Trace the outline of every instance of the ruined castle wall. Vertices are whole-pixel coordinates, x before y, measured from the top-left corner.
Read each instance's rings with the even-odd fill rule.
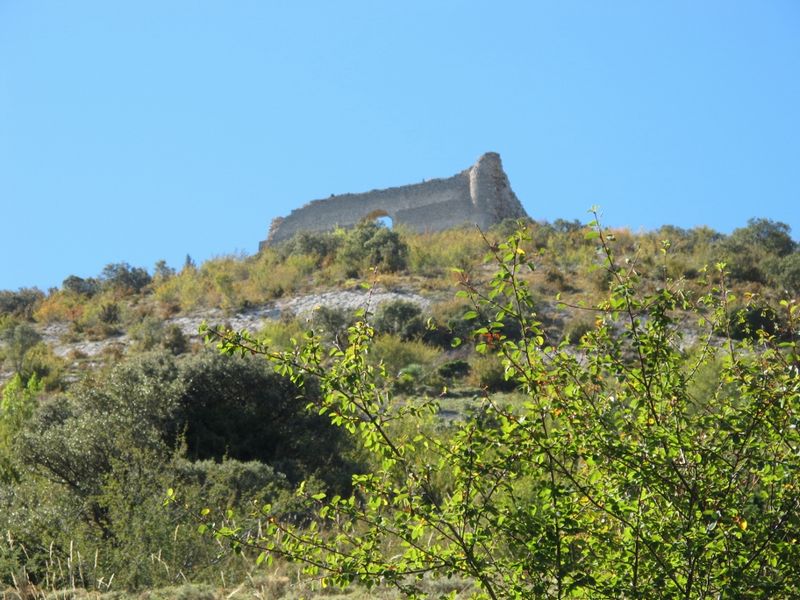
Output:
[[[476,224],[482,227],[487,227],[507,217],[525,217],[525,211],[512,192],[498,155],[489,153],[481,157],[475,166],[447,179],[435,179],[422,183],[356,194],[346,194],[313,201],[293,211],[287,217],[274,220],[267,243],[271,244],[286,240],[301,231],[327,231],[337,226],[352,227],[365,218],[379,214],[391,217],[395,225],[402,225],[413,231],[437,231],[465,224]]]

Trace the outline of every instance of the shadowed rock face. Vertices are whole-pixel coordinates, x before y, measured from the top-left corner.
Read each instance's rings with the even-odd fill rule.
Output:
[[[338,227],[350,227],[367,218],[390,217],[395,225],[401,225],[415,232],[436,231],[471,224],[486,228],[507,218],[518,218],[528,216],[512,190],[497,153],[485,153],[473,166],[450,178],[432,180],[422,183],[355,194],[346,194],[313,201],[293,211],[286,217],[273,220],[267,240],[260,245],[269,245],[289,239],[298,232],[326,231]]]

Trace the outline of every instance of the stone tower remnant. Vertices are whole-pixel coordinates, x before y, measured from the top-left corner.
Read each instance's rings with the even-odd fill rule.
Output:
[[[351,227],[363,220],[387,216],[391,218],[394,225],[401,225],[415,232],[438,231],[472,223],[485,229],[507,218],[525,218],[527,214],[511,188],[507,176],[503,170],[499,154],[491,152],[481,156],[473,166],[450,178],[430,180],[422,183],[352,194],[345,194],[312,201],[300,208],[294,210],[287,216],[273,219],[268,237],[260,246],[275,244],[287,240],[298,232],[317,232],[331,230],[337,227]]]

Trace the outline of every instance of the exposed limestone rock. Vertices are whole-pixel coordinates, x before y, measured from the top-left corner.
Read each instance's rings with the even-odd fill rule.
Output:
[[[353,194],[347,194],[313,201],[283,217],[276,218],[271,224],[268,239],[260,245],[274,244],[288,239],[297,233],[331,230],[337,226],[350,227],[367,218],[390,217],[395,225],[402,225],[415,232],[437,231],[472,223],[485,229],[507,218],[519,218],[528,216],[512,190],[497,153],[486,153],[470,168],[450,178],[429,180],[423,183]]]

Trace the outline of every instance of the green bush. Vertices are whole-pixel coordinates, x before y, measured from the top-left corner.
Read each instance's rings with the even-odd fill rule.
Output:
[[[449,349],[455,340],[468,340],[476,324],[472,321],[463,317],[473,308],[461,301],[457,300],[444,303],[437,304],[432,307],[430,320],[422,339],[429,344],[445,349]]]
[[[373,325],[377,333],[387,333],[397,335],[404,340],[408,340],[420,337],[424,331],[425,327],[420,307],[414,303],[403,300],[394,300],[380,305],[377,310],[373,321]]]
[[[485,356],[479,356],[472,361],[469,380],[472,385],[473,385],[489,392],[502,392],[513,391],[517,386],[517,382],[511,377],[506,378],[506,370],[501,359],[497,356],[493,354]]]
[[[769,281],[779,290],[784,290],[795,295],[800,294],[800,252],[795,252],[775,260],[771,261],[766,268]]]
[[[783,339],[787,334],[786,329],[774,308],[764,303],[753,303],[732,312],[728,320],[729,335],[734,339],[756,341],[763,335],[776,336]]]
[[[394,402],[370,366],[375,344],[389,336],[374,338],[368,325],[359,321],[350,328],[348,352],[328,354],[314,338],[291,352],[266,354],[275,367],[300,382],[313,373],[323,393],[321,409],[374,456],[375,471],[354,477],[358,494],[348,498],[308,495],[319,507],[313,526],[296,525],[275,515],[257,541],[231,530],[214,530],[236,544],[246,539],[267,556],[278,554],[306,564],[306,573],[343,588],[356,581],[371,587],[387,581],[409,596],[421,597],[423,574],[436,579],[468,576],[488,598],[620,598],[799,597],[800,593],[800,515],[797,492],[800,482],[800,433],[795,426],[800,399],[799,306],[784,300],[789,341],[778,345],[769,335],[756,333],[756,341],[716,343],[712,333],[731,312],[724,277],[718,276],[698,296],[677,284],[649,290],[632,270],[619,268],[608,233],[592,223],[614,284],[597,307],[596,327],[584,337],[581,351],[549,344],[536,318],[533,297],[521,275],[531,269],[521,245],[529,240],[523,230],[498,247],[497,272],[485,289],[467,281],[467,296],[497,321],[477,331],[487,371],[499,365],[525,399],[510,407],[488,392],[475,418],[450,423],[446,440],[430,432],[423,418],[437,407],[426,399]],[[685,352],[679,318],[686,312],[708,324],[696,351]],[[225,352],[241,349],[268,352],[255,340],[243,335],[225,335],[219,341]],[[521,339],[501,339],[505,319],[517,320]],[[707,368],[718,371],[724,385],[707,386]]]
[[[326,341],[342,348],[347,347],[347,329],[354,322],[355,318],[351,311],[341,308],[319,305],[313,310],[311,321],[312,328],[316,332]]]
[[[32,320],[37,306],[45,297],[43,293],[36,288],[22,288],[15,292],[6,290],[0,290],[0,316],[4,315],[8,315],[26,320]]]
[[[396,231],[388,229],[384,226],[374,221],[364,221],[354,228],[348,231],[337,256],[337,261],[345,270],[347,276],[356,277],[363,268],[376,268],[383,272],[393,273],[407,268],[408,252],[408,247]]]
[[[437,371],[440,376],[447,380],[451,380],[463,378],[469,375],[471,371],[471,365],[465,360],[458,359],[454,360],[448,361],[439,366]]]
[[[388,375],[393,379],[403,369],[413,364],[432,371],[432,366],[439,355],[439,351],[421,341],[413,340],[405,341],[397,335],[386,334],[376,338],[371,352],[370,361],[374,364],[382,363]]]
[[[280,256],[284,261],[291,256],[298,255],[306,255],[313,256],[317,267],[330,262],[334,259],[337,251],[343,240],[343,236],[335,232],[300,232],[279,247]]]
[[[180,372],[184,387],[178,398],[172,426],[174,435],[180,435],[186,447],[185,453],[189,459],[200,460],[229,458],[244,461],[258,460],[282,472],[294,483],[315,473],[331,487],[346,487],[353,467],[348,461],[348,446],[342,432],[316,413],[306,410],[306,405],[315,400],[313,387],[309,384],[303,391],[285,378],[275,373],[261,361],[242,359],[205,352],[188,358],[181,363]]]
[[[128,263],[123,262],[119,263],[112,263],[105,266],[100,276],[100,280],[104,288],[116,291],[125,294],[141,292],[152,280],[146,269],[139,267],[131,267]]]
[[[564,340],[571,344],[578,344],[585,334],[594,329],[594,323],[587,318],[578,316],[570,319],[564,327],[563,336]]]
[[[91,278],[85,279],[75,275],[70,275],[62,281],[62,289],[67,292],[80,296],[84,296],[90,298],[99,292],[101,288],[101,284],[97,279]]]
[[[0,349],[0,355],[15,373],[20,373],[24,375],[30,375],[29,363],[28,358],[31,351],[42,342],[41,336],[34,327],[24,322],[19,322],[14,319],[8,319],[0,322],[0,341],[5,342],[5,347]]]

